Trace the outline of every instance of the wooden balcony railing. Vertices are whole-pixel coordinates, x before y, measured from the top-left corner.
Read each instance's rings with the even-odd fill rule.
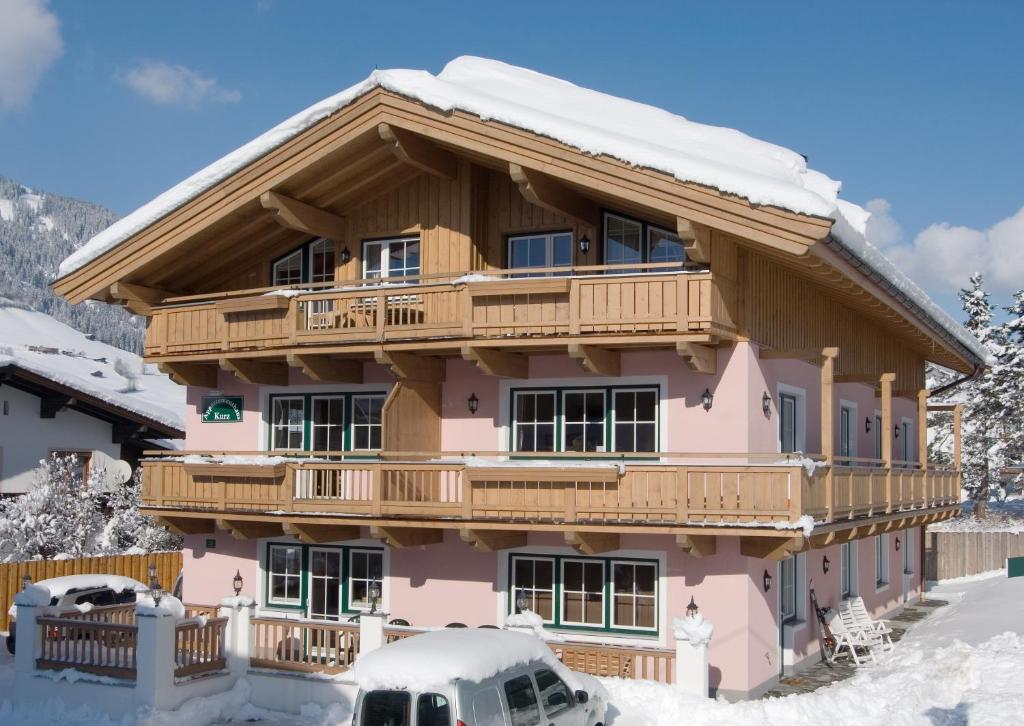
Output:
[[[956,470],[833,466],[819,465],[814,469],[793,463],[756,463],[758,455],[730,455],[728,463],[692,463],[664,454],[658,462],[610,463],[597,457],[593,462],[565,461],[561,466],[546,462],[470,462],[438,456],[428,461],[303,461],[267,468],[210,463],[192,464],[157,458],[144,461],[144,504],[149,507],[198,511],[334,515],[367,518],[402,518],[516,522],[636,525],[718,525],[795,522],[805,515],[827,522],[952,505],[959,501],[960,474]]]
[[[728,282],[707,271],[680,271],[677,267],[668,273],[657,269],[647,273],[523,278],[510,271],[422,280],[412,284],[382,284],[377,280],[320,290],[272,288],[169,299],[167,304],[153,308],[147,327],[145,355],[154,357],[281,349],[320,344],[368,343],[429,338],[475,339],[530,336],[622,334],[706,333],[727,336],[735,330],[732,314],[735,292]]]

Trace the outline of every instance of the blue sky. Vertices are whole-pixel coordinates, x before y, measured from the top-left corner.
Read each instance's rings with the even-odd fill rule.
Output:
[[[858,2],[856,6],[813,2],[648,3],[560,2],[286,2],[282,0],[154,3],[0,0],[0,45],[14,49],[0,59],[0,173],[32,186],[97,202],[125,214],[186,176],[305,106],[365,77],[375,66],[438,69],[460,53],[489,56],[565,78],[575,83],[658,105],[694,120],[737,128],[806,154],[812,166],[844,182],[843,196],[862,205],[872,200],[878,243],[952,312],[957,306],[951,293],[973,267],[987,272],[999,298],[1024,278],[1024,50],[1020,41],[1024,3]]]

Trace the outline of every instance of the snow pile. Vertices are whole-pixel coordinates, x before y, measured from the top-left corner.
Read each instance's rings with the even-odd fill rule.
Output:
[[[186,464],[211,464],[253,466],[274,466],[287,463],[312,462],[323,462],[328,460],[305,457],[272,456],[256,455],[231,455],[209,456],[191,454],[183,457],[160,458],[161,461],[179,461]]]
[[[542,616],[530,610],[525,610],[521,612],[507,616],[505,623],[508,627],[512,627],[525,628],[535,630],[543,629],[544,623]]]
[[[135,615],[152,616],[162,616],[167,615],[171,616],[176,620],[184,620],[186,616],[186,609],[180,600],[172,595],[164,593],[157,604],[149,592],[138,593],[135,609]]]
[[[713,634],[714,626],[710,621],[706,621],[701,613],[697,613],[693,616],[673,618],[673,634],[677,640],[685,640],[696,646],[708,644]]]
[[[256,602],[252,597],[244,595],[238,596],[231,596],[223,598],[220,603],[222,606],[232,608],[238,608],[254,606]]]
[[[48,606],[51,600],[51,595],[45,588],[36,584],[32,584],[15,594],[13,601],[13,605],[11,609],[12,613],[16,610],[14,606],[22,606],[43,607]]]
[[[43,313],[26,309],[0,296],[0,326],[3,348],[0,352],[0,368],[12,365],[74,390],[104,401],[113,406],[183,432],[185,427],[185,389],[143,363],[136,355],[95,340]]]
[[[479,682],[503,670],[535,661],[543,662],[553,668],[561,666],[548,646],[541,639],[522,633],[490,629],[443,629],[399,640],[359,658],[350,673],[353,680],[365,689],[407,688],[411,690],[427,691],[441,687],[457,679]]]
[[[79,612],[84,614],[92,611],[94,607],[92,603],[88,602],[81,603],[74,604],[75,609]]]

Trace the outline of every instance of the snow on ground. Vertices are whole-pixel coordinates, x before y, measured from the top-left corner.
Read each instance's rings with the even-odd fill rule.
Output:
[[[928,526],[928,531],[952,532],[975,532],[988,531],[1018,533],[1024,533],[1024,499],[1019,496],[1008,497],[1005,501],[991,500],[988,504],[988,514],[983,518],[977,518],[973,516],[973,502],[965,502],[963,514],[955,518]]]

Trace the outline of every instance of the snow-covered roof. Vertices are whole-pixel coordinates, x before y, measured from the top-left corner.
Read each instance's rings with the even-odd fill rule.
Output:
[[[139,356],[95,340],[43,313],[27,309],[0,297],[0,367],[15,366],[52,382],[98,399],[110,406],[182,432],[185,428],[185,388],[176,384],[149,364],[144,366]]]
[[[351,671],[352,678],[363,690],[384,689],[405,689],[421,692],[439,688],[456,680],[482,681],[506,669],[539,661],[554,667],[561,666],[549,647],[534,635],[494,629],[442,629],[402,639],[360,657]]]
[[[59,269],[61,277],[70,274],[292,138],[378,87],[446,112],[458,110],[545,136],[590,154],[604,154],[630,164],[670,174],[681,181],[697,183],[748,199],[753,204],[774,206],[802,214],[839,220],[845,217],[838,196],[842,184],[808,167],[805,158],[792,150],[751,137],[734,129],[698,123],[656,107],[582,88],[567,81],[489,59],[467,56],[454,59],[436,76],[422,70],[376,70],[364,80],[313,105],[203,169],[104,230],[64,260]],[[946,315],[917,287],[866,240],[842,240],[850,252],[886,278],[967,348],[984,358],[970,334]]]

